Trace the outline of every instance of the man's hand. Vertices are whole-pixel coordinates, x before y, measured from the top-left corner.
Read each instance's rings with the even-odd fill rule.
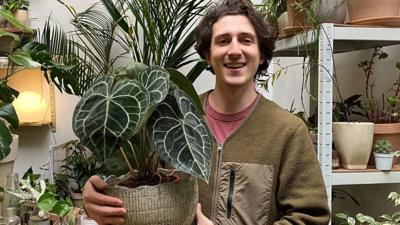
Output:
[[[196,212],[197,225],[213,225],[213,222],[210,220],[205,216],[203,214],[201,210],[201,206],[202,205],[198,204]]]
[[[122,200],[101,193],[107,188],[107,184],[98,176],[91,176],[84,186],[83,197],[83,206],[89,217],[93,218],[99,225],[104,225],[111,224],[120,225],[124,224],[125,220],[126,210],[123,206]]]

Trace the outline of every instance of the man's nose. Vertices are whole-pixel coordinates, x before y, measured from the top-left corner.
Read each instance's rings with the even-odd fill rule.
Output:
[[[228,55],[231,57],[237,57],[241,55],[242,54],[242,50],[240,44],[237,40],[234,40],[230,43],[228,51]]]

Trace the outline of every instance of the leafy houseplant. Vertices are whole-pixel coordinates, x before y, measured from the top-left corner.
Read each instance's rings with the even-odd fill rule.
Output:
[[[384,215],[380,216],[380,220],[374,218],[370,216],[359,213],[356,216],[356,218],[352,217],[345,213],[340,213],[336,214],[337,217],[343,220],[344,221],[339,224],[348,225],[354,225],[358,224],[360,225],[364,224],[373,225],[392,225],[399,224],[400,222],[400,213],[398,210],[396,213],[395,211],[392,215],[386,214],[382,214]],[[400,205],[400,195],[396,192],[391,192],[388,197],[388,199],[395,203],[393,204],[396,206]]]
[[[372,55],[370,60],[361,61],[358,65],[363,71],[365,76],[365,94],[366,102],[362,105],[365,112],[365,117],[370,121],[376,123],[395,123],[400,121],[399,113],[400,111],[400,78],[394,82],[390,90],[394,91],[394,95],[392,95],[386,98],[384,94],[382,94],[382,101],[377,100],[374,96],[375,79],[373,77],[373,67],[376,59],[384,59],[388,57],[387,53],[381,50],[381,47],[376,47]],[[398,62],[396,66],[400,70],[400,65]]]
[[[19,9],[22,10],[28,10],[29,5],[29,1],[27,0],[7,0],[7,4],[5,6],[6,9],[12,12],[14,12]]]
[[[20,204],[33,208],[34,214],[31,215],[31,220],[47,220],[49,217],[49,213],[54,214],[59,217],[63,217],[71,211],[72,207],[72,203],[70,199],[64,199],[59,197],[56,193],[55,186],[47,184],[45,180],[39,178],[40,176],[36,174],[27,175],[27,173],[23,176],[27,179],[22,179],[17,182],[21,186],[15,187],[15,190],[6,189],[7,192],[15,196],[20,199]]]
[[[398,151],[392,152],[392,145],[389,140],[381,139],[377,140],[376,144],[374,146],[374,151],[376,168],[380,170],[386,171],[387,170],[391,170],[392,166],[393,157],[395,156],[399,156],[400,155],[400,151]]]
[[[210,173],[211,141],[210,133],[197,106],[191,98],[197,98],[196,94],[189,96],[184,90],[192,90],[191,82],[176,70],[166,70],[157,66],[149,66],[139,63],[132,63],[118,70],[112,75],[104,75],[94,82],[90,89],[84,94],[75,109],[73,116],[73,128],[81,143],[88,147],[99,161],[105,165],[115,154],[121,154],[129,170],[128,180],[120,185],[134,187],[146,184],[154,185],[172,179],[162,170],[158,170],[158,158],[179,170],[207,181]],[[188,206],[174,206],[182,209],[177,211],[179,220],[175,224],[191,224],[194,215],[195,203],[191,200]],[[133,215],[129,216],[132,224],[140,224],[142,213],[132,212]],[[152,224],[156,224],[157,219],[146,211],[144,219],[154,218]],[[184,207],[190,208],[188,217],[180,213]],[[172,201],[181,204],[175,198],[180,196],[173,196]],[[128,209],[129,213],[134,209]]]

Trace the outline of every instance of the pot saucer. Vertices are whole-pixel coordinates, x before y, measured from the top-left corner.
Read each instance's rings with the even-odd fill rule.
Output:
[[[400,16],[390,16],[388,17],[377,17],[361,19],[347,22],[347,24],[358,25],[368,25],[377,26],[396,27],[400,27]]]
[[[291,26],[289,27],[285,27],[284,30],[285,35],[288,36],[294,35],[294,34],[306,31],[312,27],[300,26]]]

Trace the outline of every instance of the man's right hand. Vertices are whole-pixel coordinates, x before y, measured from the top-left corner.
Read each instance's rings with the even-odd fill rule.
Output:
[[[100,225],[104,225],[111,224],[120,225],[124,224],[125,220],[125,216],[127,212],[125,208],[123,208],[123,203],[120,199],[103,194],[103,191],[107,188],[107,184],[98,176],[91,176],[84,186],[83,197],[83,206],[85,210],[89,217],[93,219]]]

